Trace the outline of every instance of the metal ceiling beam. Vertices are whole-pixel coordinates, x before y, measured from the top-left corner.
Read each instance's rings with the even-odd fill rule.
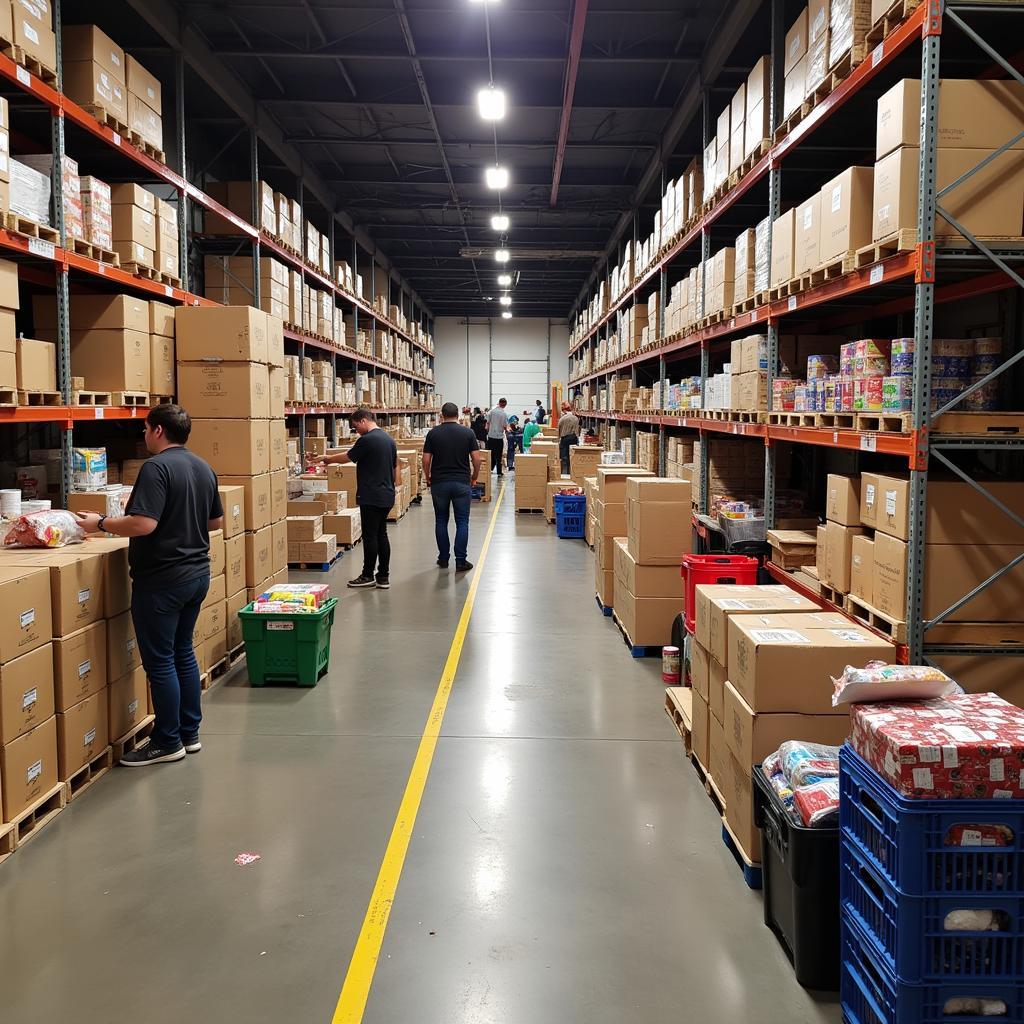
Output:
[[[283,48],[273,49],[217,49],[220,56],[233,59],[331,60],[380,62],[395,61],[406,62],[410,60],[409,54],[402,52],[371,52],[354,49],[341,50],[321,49],[304,50]],[[620,64],[693,64],[699,62],[700,54],[666,52],[662,54],[621,52],[614,54],[590,54],[577,56],[576,63],[590,63],[603,65]],[[486,55],[454,51],[444,52],[417,52],[417,60],[429,63],[487,63]],[[563,63],[566,58],[564,53],[541,53],[527,54],[493,54],[494,63]]]
[[[606,264],[623,233],[632,226],[634,211],[647,193],[660,179],[662,164],[667,155],[672,153],[684,132],[701,109],[703,91],[705,84],[716,79],[760,4],[761,0],[733,0],[708,34],[708,43],[703,60],[692,75],[664,130],[660,151],[653,156],[636,187],[630,208],[624,212],[612,234],[601,261],[595,265],[577,299],[571,315],[585,299],[586,293],[596,280],[602,266]]]
[[[306,144],[379,145],[413,147],[436,147],[436,140],[421,138],[408,138],[400,139],[357,136],[329,135],[316,133],[304,135],[289,134],[285,137],[287,142],[296,145]],[[605,141],[596,139],[567,141],[564,146],[568,150],[592,150],[599,149],[631,151],[636,150],[648,150],[657,148],[657,143],[650,141]],[[500,145],[502,149],[542,150],[556,148],[557,140],[510,140],[502,139]],[[446,141],[446,147],[467,147],[476,146],[493,148],[493,139]]]
[[[346,213],[337,209],[337,197],[315,171],[307,166],[298,152],[285,142],[283,132],[238,78],[227,69],[194,28],[182,22],[179,12],[163,0],[127,0],[128,5],[175,51],[180,51],[193,71],[283,162],[290,172],[302,178],[305,187],[358,242],[390,273],[394,270],[390,261],[378,248],[374,240],[360,230]],[[413,298],[423,308],[427,308],[420,297],[414,294]]]
[[[575,0],[573,8],[573,16],[563,88],[563,99],[553,165],[550,204],[554,208],[557,204],[558,192],[573,105],[576,84],[580,61],[589,0]]]
[[[654,16],[680,18],[694,13],[694,8],[687,9],[674,6],[662,8],[646,9],[598,8],[592,11],[594,16],[627,16],[631,17]],[[330,3],[318,0],[317,10],[323,13],[336,12],[351,15],[364,13],[377,15],[387,13],[387,9],[382,7],[349,4],[346,0]],[[262,13],[294,13],[295,1],[278,3],[246,2],[242,0],[231,0],[231,8],[236,11],[249,10]],[[457,0],[451,6],[416,7],[411,13],[415,15],[463,14],[464,0]],[[517,14],[551,15],[562,19],[562,12],[546,7],[529,7],[520,0],[516,5]],[[212,17],[218,14],[216,8],[207,3],[184,3],[183,7],[195,15],[205,14]]]
[[[344,99],[328,95],[318,88],[298,95],[293,87],[289,96],[258,96],[256,101],[267,106],[298,106],[316,108],[342,107],[369,108],[392,114],[399,119],[423,111],[420,103],[391,102],[385,98],[377,99]],[[668,112],[674,109],[670,103],[658,104],[632,104],[584,103],[574,103],[575,110],[608,113]],[[512,115],[526,117],[535,111],[561,111],[561,104],[528,104],[516,104]],[[432,103],[433,110],[462,110],[475,107],[471,89],[466,89],[466,101],[458,103]]]

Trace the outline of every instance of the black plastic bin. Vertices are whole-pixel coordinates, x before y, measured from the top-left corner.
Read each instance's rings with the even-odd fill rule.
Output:
[[[809,828],[794,823],[757,764],[753,769],[754,819],[762,834],[763,902],[765,923],[777,937],[793,964],[797,981],[808,989],[838,991],[840,978],[839,828]]]

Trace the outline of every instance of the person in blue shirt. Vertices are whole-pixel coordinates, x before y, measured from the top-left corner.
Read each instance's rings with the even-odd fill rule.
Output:
[[[523,451],[523,431],[520,429],[518,417],[514,415],[509,417],[509,430],[507,436],[507,464],[510,471],[514,470],[515,453]]]

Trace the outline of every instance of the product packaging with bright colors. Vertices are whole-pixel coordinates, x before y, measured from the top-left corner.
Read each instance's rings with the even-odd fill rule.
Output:
[[[251,610],[258,613],[301,613],[318,611],[330,596],[330,587],[326,584],[277,584],[269,590],[262,593],[253,604]]]
[[[851,707],[851,744],[861,757],[901,794],[913,798],[1024,798],[1024,711],[992,693],[955,695],[945,698],[915,702],[856,704]]]
[[[53,548],[71,544],[82,543],[85,539],[84,531],[73,513],[63,510],[51,509],[22,515],[15,522],[4,538],[4,547],[39,548]]]

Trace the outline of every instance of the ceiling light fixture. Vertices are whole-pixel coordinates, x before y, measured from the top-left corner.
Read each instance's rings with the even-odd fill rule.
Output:
[[[497,3],[501,0],[470,0],[470,2],[480,4]]]
[[[506,287],[511,286],[512,282],[512,278],[510,274],[500,274],[497,278],[497,282],[499,286]]]
[[[503,90],[491,85],[485,88],[478,90],[477,95],[479,114],[483,120],[492,121],[499,121],[504,118],[506,111],[506,97]]]
[[[510,258],[510,252],[506,249],[496,249],[494,255],[495,260],[499,263],[507,263]]]
[[[511,319],[513,314],[510,311],[506,310],[501,312],[501,317],[504,319]]]
[[[492,215],[490,222],[491,228],[496,231],[503,232],[507,231],[510,226],[510,220],[508,216],[503,214]]]
[[[485,176],[485,180],[487,187],[493,190],[502,190],[508,187],[509,181],[509,174],[508,169],[499,165],[486,168]]]
[[[511,296],[507,295],[502,295],[499,299],[500,304],[504,306],[510,306],[512,302]]]

